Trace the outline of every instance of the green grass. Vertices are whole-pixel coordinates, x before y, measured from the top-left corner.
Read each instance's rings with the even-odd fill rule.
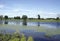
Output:
[[[60,22],[60,18],[59,20],[44,20],[32,19],[31,20],[27,19],[27,22]],[[6,20],[17,21],[23,21],[23,19],[8,19]]]
[[[60,20],[39,20],[35,19],[33,20],[26,20],[30,22],[30,21],[33,22],[60,22]]]

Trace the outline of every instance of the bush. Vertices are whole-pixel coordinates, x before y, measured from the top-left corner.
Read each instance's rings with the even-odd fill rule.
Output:
[[[29,36],[28,39],[29,40],[26,40],[26,38],[24,34],[20,35],[19,33],[15,33],[11,35],[9,34],[0,34],[0,41],[29,41],[34,41],[32,37],[33,36]],[[21,37],[18,37],[19,36]]]
[[[33,36],[29,36],[27,41],[34,41],[32,37]]]

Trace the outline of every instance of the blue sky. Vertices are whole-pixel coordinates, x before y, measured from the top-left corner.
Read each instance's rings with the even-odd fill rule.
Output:
[[[0,0],[0,15],[8,15],[10,17],[18,16],[22,17],[22,15],[27,15],[29,17],[37,18],[38,13],[41,17],[42,18],[48,18],[46,17],[51,18],[49,17],[54,18],[56,18],[54,17],[60,16],[60,0]]]

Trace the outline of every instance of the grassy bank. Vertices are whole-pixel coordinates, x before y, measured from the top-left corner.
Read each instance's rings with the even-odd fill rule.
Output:
[[[27,19],[27,22],[60,22],[60,20],[44,20],[32,19]],[[6,20],[17,21],[23,21],[23,19],[8,19]],[[3,20],[4,20],[4,19],[3,18]]]
[[[60,18],[59,20],[55,20],[51,19],[50,20],[46,19],[42,20],[36,19],[27,19],[28,22],[60,22]],[[23,21],[23,19],[7,19],[7,20],[12,21]],[[3,20],[4,20],[6,19],[2,19]],[[0,20],[1,20],[1,19],[0,19]]]
[[[60,22],[60,20],[39,20],[35,19],[33,20],[28,20],[26,21],[37,22]]]

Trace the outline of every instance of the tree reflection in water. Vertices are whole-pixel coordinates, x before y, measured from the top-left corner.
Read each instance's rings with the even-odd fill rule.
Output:
[[[40,22],[38,22],[38,26],[40,26]]]
[[[9,21],[5,20],[4,24],[8,24],[8,22]]]
[[[56,22],[56,27],[58,28],[60,25],[60,23],[58,22]]]
[[[0,24],[3,24],[3,22],[4,21],[0,20]]]
[[[25,25],[27,25],[27,21],[24,20],[23,23],[23,25],[27,26]]]

